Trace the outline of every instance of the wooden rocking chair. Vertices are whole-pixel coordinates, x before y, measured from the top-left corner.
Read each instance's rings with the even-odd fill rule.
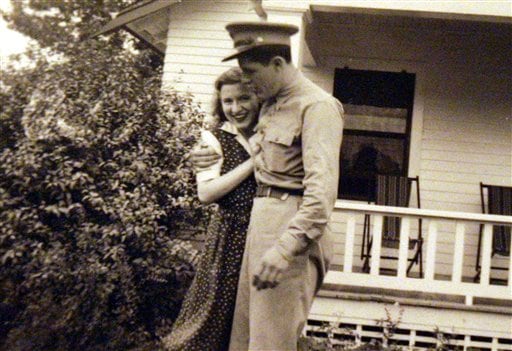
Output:
[[[481,182],[480,185],[480,189],[482,213],[501,215],[512,215],[512,187],[485,184]],[[493,228],[493,239],[491,257],[495,255],[510,256],[511,227],[495,225]],[[483,229],[483,225],[480,225],[475,269],[477,273],[474,279],[476,281],[480,278],[481,266],[480,262],[481,256]],[[491,269],[500,270],[509,270],[505,267],[491,266]],[[484,192],[487,191],[487,203],[485,200]]]
[[[419,177],[410,177],[390,175],[379,175],[376,176],[375,193],[375,204],[380,205],[402,207],[409,207],[412,187],[412,183],[416,182],[417,206],[421,209],[420,196]],[[384,247],[397,249],[399,247],[400,227],[400,218],[386,216],[383,221],[382,246]],[[419,265],[419,273],[421,278],[423,274],[422,248],[423,244],[422,233],[422,221],[420,217],[418,220],[418,232],[416,238],[409,238],[409,249],[413,251],[412,257],[408,259],[409,264],[407,268],[407,274],[415,264]],[[364,260],[363,267],[363,271],[369,271],[369,262],[371,258],[372,237],[371,233],[371,216],[365,214],[363,238],[361,253],[361,259]],[[398,260],[398,256],[381,256],[381,259],[385,259]]]

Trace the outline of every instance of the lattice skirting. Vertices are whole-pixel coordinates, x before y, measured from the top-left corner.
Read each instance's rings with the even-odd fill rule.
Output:
[[[350,301],[333,298],[320,298],[315,300],[307,325],[304,331],[305,335],[318,338],[325,338],[329,337],[333,344],[356,344],[367,343],[373,340],[382,342],[386,339],[382,336],[390,331],[390,322],[400,321],[389,338],[389,345],[393,344],[402,346],[406,350],[430,350],[443,345],[446,350],[462,350],[466,351],[487,350],[491,351],[512,350],[512,316],[504,314],[429,308],[412,306],[388,305],[381,303],[365,301]]]

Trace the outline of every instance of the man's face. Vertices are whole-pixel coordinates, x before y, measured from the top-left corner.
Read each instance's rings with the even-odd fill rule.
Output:
[[[276,95],[278,91],[279,71],[276,66],[271,63],[267,65],[264,65],[260,63],[248,60],[240,59],[239,61],[239,65],[243,72],[245,81],[251,82],[258,97],[263,100],[266,100]]]

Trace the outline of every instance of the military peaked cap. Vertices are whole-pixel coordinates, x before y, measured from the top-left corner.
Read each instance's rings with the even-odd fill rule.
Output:
[[[291,46],[290,36],[298,32],[298,27],[294,25],[278,23],[262,22],[234,22],[228,24],[226,28],[234,42],[234,52],[229,55],[222,60],[223,62],[233,59],[258,47],[278,45]]]

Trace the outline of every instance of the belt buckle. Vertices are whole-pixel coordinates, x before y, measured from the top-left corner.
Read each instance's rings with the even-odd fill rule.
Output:
[[[272,189],[272,187],[268,186],[266,189],[265,193],[265,197],[271,197]]]
[[[290,193],[286,192],[285,192],[281,195],[280,200],[282,200],[283,201],[287,199],[290,195]]]

